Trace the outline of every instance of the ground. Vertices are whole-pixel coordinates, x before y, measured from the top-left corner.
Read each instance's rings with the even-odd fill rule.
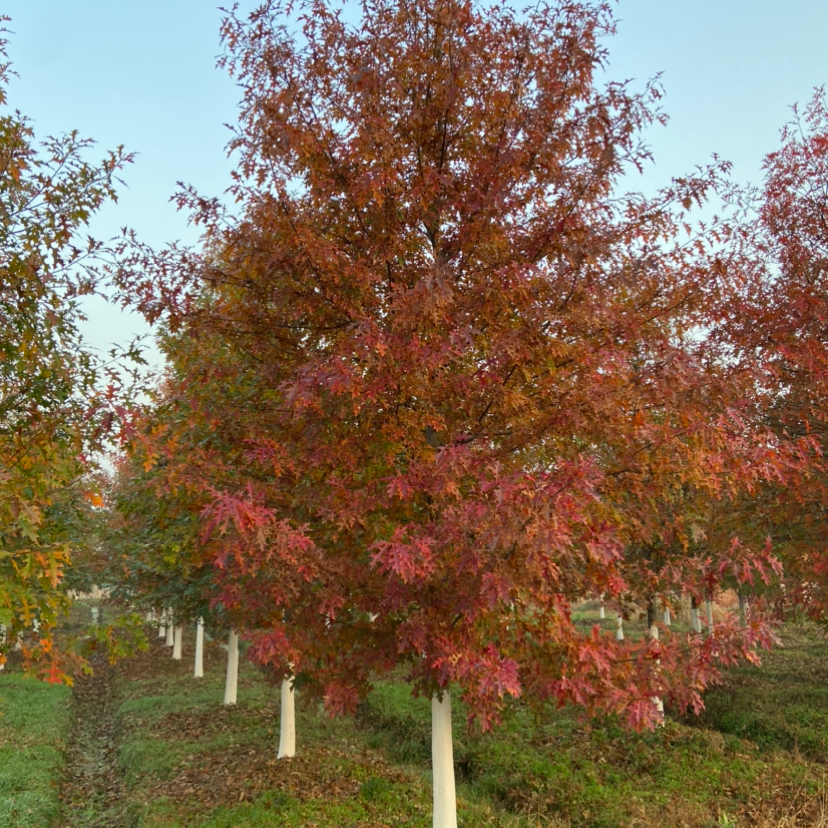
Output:
[[[297,757],[277,760],[279,691],[256,667],[244,661],[236,707],[222,706],[225,654],[218,642],[207,642],[205,680],[192,678],[193,630],[186,636],[184,659],[179,663],[149,627],[149,650],[110,667],[103,655],[93,656],[94,675],[80,679],[72,692],[22,679],[13,663],[0,679],[0,828],[265,828],[430,827],[429,703],[413,697],[399,675],[382,680],[353,719],[331,720],[308,699],[297,707]],[[828,644],[818,629],[788,625],[781,633],[784,646],[767,656],[763,668],[746,667],[729,672],[724,686],[707,694],[708,711],[701,717],[670,718],[655,734],[627,734],[613,720],[583,721],[567,710],[534,712],[516,703],[501,730],[485,735],[466,730],[462,705],[455,704],[455,755],[461,826],[585,828],[751,826],[770,828],[828,825],[828,789],[825,784],[828,730]],[[90,611],[79,603],[74,618]],[[588,623],[594,607],[582,613]]]

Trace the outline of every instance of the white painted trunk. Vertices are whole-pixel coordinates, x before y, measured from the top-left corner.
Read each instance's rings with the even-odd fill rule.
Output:
[[[228,656],[226,680],[224,700],[224,705],[233,705],[237,703],[238,669],[239,652],[237,632],[233,630],[229,632],[228,643]]]
[[[174,627],[174,641],[172,658],[175,660],[182,660],[183,631],[183,627],[180,624]]]
[[[700,634],[702,630],[700,616],[698,608],[699,607],[691,607],[691,620],[693,628],[696,633]]]
[[[443,690],[441,702],[435,694],[432,698],[432,759],[433,781],[433,828],[457,828],[457,816],[452,737],[450,696],[448,690]]]
[[[173,647],[174,645],[174,631],[173,614],[171,610],[168,610],[166,620],[166,638],[165,642],[166,646]]]
[[[154,622],[154,614],[152,610],[146,611],[145,622],[149,624]]]
[[[711,634],[713,633],[713,619],[712,600],[707,599],[705,603],[706,607],[707,622],[708,628],[708,633]]]
[[[90,607],[92,619],[92,623],[97,624],[99,620],[99,609],[96,607]]]
[[[653,696],[652,699],[655,706],[662,718],[661,725],[663,725],[664,708],[663,699],[659,696]],[[660,639],[658,625],[654,624],[650,627],[649,634],[652,640],[658,641]],[[660,662],[656,660],[656,667]]]
[[[665,625],[670,626],[671,624],[671,611],[669,606],[665,605],[664,611],[663,618]]]
[[[617,617],[617,627],[615,635],[617,641],[624,641],[623,618],[620,614]]]
[[[158,631],[158,638],[166,638],[166,630],[165,619],[163,613],[159,617],[160,621]]]
[[[295,756],[295,702],[293,686],[293,676],[283,680],[281,687],[280,743],[277,758],[289,758]]]
[[[204,675],[203,660],[204,638],[204,626],[203,619],[199,618],[197,623],[195,652],[194,675],[195,678],[202,678]]]
[[[599,619],[604,620],[606,616],[605,615],[605,608],[603,600],[602,600],[600,604],[599,611]]]

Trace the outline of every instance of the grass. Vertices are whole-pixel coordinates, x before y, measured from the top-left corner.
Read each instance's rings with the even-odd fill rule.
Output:
[[[726,685],[708,694],[709,712],[701,719],[670,720],[655,733],[629,734],[611,719],[584,722],[569,710],[534,712],[517,703],[508,711],[504,727],[490,735],[466,730],[463,702],[453,697],[455,762],[461,826],[583,828],[757,826],[780,828],[828,824],[823,766],[828,728],[828,670],[821,664],[825,643],[814,631],[785,633],[785,646],[771,655],[764,669],[744,668],[730,672]],[[119,714],[126,736],[120,752],[135,828],[221,828],[225,826],[317,826],[405,826],[425,828],[431,824],[429,700],[413,698],[399,675],[380,680],[354,720],[330,721],[314,704],[297,708],[298,753],[292,761],[277,760],[279,690],[247,663],[242,666],[237,707],[222,708],[225,654],[214,645],[206,680],[191,679],[189,662],[172,663],[168,650],[157,644],[120,684]]]
[[[71,691],[66,687],[45,684],[33,679],[25,679],[19,674],[4,672],[0,677],[0,828],[47,828],[58,824],[60,809],[57,784],[64,765],[64,754],[71,721],[70,704]]]
[[[540,719],[516,704],[503,729],[492,734],[469,734],[462,723],[464,712],[460,704],[455,705],[455,760],[468,799],[494,803],[529,822],[556,819],[563,825],[602,828],[630,825],[713,826],[721,813],[768,812],[779,799],[807,789],[808,764],[779,752],[762,754],[746,740],[671,721],[655,733],[629,734],[610,719],[584,724],[570,711],[549,711]],[[426,762],[428,750],[428,702],[406,698],[403,687],[393,682],[381,682],[369,698],[362,715],[372,731],[371,743],[388,751],[396,760]]]
[[[828,762],[828,661],[826,657],[828,642],[822,632],[813,627],[788,625],[781,632],[781,646],[763,655],[762,667],[744,666],[729,671],[722,686],[713,689],[706,694],[706,710],[701,719],[701,723],[720,732],[746,738],[763,750],[786,750],[823,763]]]
[[[824,657],[827,641],[814,629],[788,627],[782,633],[783,646],[766,656],[763,668],[745,667],[729,671],[723,686],[707,693],[708,711],[700,718],[673,719],[655,733],[629,734],[611,719],[585,722],[568,709],[535,711],[514,703],[501,729],[490,735],[467,730],[463,703],[452,697],[460,828],[634,828],[787,828],[828,825],[828,661]],[[192,633],[185,641],[184,662],[174,662],[158,637],[151,637],[152,650],[123,663],[117,670],[114,704],[118,738],[118,770],[124,781],[123,824],[135,828],[384,828],[428,828],[431,824],[430,749],[430,704],[412,697],[400,674],[379,680],[355,719],[331,720],[298,693],[296,758],[277,761],[279,690],[245,660],[241,666],[238,706],[222,706],[226,654],[215,641],[207,644],[205,680],[191,678]],[[71,712],[67,688],[45,686],[6,672],[0,684],[0,827],[55,826],[60,818],[57,793]],[[597,608],[584,607],[580,613],[589,625]]]
[[[164,647],[155,643],[151,653],[140,656],[120,682],[118,714],[124,738],[119,758],[127,786],[132,824],[139,828],[218,828],[222,826],[314,826],[318,828],[342,828],[346,826],[399,826],[403,828],[426,828],[431,825],[431,783],[423,764],[397,764],[371,745],[370,734],[351,719],[330,720],[315,704],[297,704],[298,755],[292,760],[277,760],[279,689],[270,685],[259,671],[242,661],[239,680],[239,704],[228,709],[222,706],[225,655],[214,643],[208,650],[205,680],[192,679],[189,662],[174,663]],[[461,824],[511,828],[517,821],[495,805],[471,799],[461,801]]]

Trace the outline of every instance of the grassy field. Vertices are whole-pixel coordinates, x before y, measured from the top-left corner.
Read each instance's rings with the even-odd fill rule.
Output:
[[[656,733],[630,735],[610,720],[585,723],[569,712],[549,710],[541,717],[515,704],[503,729],[487,736],[466,731],[463,705],[455,703],[455,757],[459,786],[461,825],[609,828],[616,826],[813,826],[826,818],[824,773],[828,671],[821,663],[825,645],[817,633],[792,630],[785,633],[785,647],[770,656],[765,669],[747,668],[731,673],[725,686],[709,694],[710,711],[700,720],[671,720]],[[133,824],[142,828],[166,826],[234,827],[261,826],[430,826],[430,716],[428,700],[414,698],[400,680],[380,681],[355,720],[329,721],[314,705],[297,710],[298,752],[296,759],[276,761],[279,695],[251,665],[243,667],[237,707],[222,709],[224,653],[214,645],[209,657],[208,677],[200,683],[190,677],[190,662],[172,663],[167,649],[155,642],[152,651],[123,666],[119,686],[119,710],[124,738],[119,755]]]
[[[185,639],[184,661],[174,663],[167,648],[152,634],[150,650],[120,664],[111,674],[101,717],[114,723],[100,732],[113,743],[100,754],[111,757],[106,805],[89,796],[85,807],[57,820],[57,790],[68,725],[67,690],[28,683],[12,673],[0,679],[2,749],[0,826],[56,826],[86,828],[366,828],[431,826],[429,701],[414,698],[397,676],[379,682],[355,719],[331,721],[313,704],[297,705],[297,757],[277,761],[279,694],[251,664],[242,663],[238,706],[222,707],[225,653],[215,641],[207,644],[205,680],[191,678],[192,635]],[[764,667],[731,670],[723,686],[707,693],[708,711],[700,718],[671,719],[655,733],[630,735],[610,720],[584,722],[567,710],[535,714],[515,704],[501,730],[487,735],[466,731],[463,706],[454,700],[455,757],[461,826],[584,828],[679,828],[828,826],[828,788],[824,774],[828,757],[828,644],[817,630],[791,627],[782,631],[783,646],[766,657]],[[73,737],[69,763],[83,761]],[[583,610],[587,624],[594,609]]]
[[[48,685],[33,679],[24,679],[19,672],[13,672],[11,668],[0,673],[0,828],[49,828],[58,824],[60,813],[58,782],[63,769],[71,718],[70,700],[71,692],[67,687]]]

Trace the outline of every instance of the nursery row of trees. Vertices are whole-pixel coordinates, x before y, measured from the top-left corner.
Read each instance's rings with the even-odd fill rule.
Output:
[[[494,727],[511,697],[617,713],[633,727],[656,726],[662,714],[656,699],[695,709],[720,664],[751,657],[771,640],[769,616],[779,603],[797,600],[819,615],[825,605],[823,445],[828,217],[828,108],[819,92],[766,160],[762,188],[738,190],[721,160],[673,181],[651,199],[625,190],[631,173],[650,161],[642,130],[661,120],[658,84],[599,83],[614,19],[605,3],[542,3],[525,12],[463,0],[364,0],[358,20],[323,0],[285,4],[275,0],[244,19],[231,12],[223,25],[224,64],[243,90],[240,115],[230,146],[239,162],[227,205],[184,188],[177,201],[205,231],[199,250],[134,248],[117,273],[121,299],[158,325],[168,368],[139,422],[113,409],[129,442],[109,492],[103,580],[124,599],[243,637],[253,660],[323,701],[332,713],[352,712],[377,674],[405,665],[413,690],[433,699],[436,826],[456,825],[450,739],[450,692],[459,693],[482,728]],[[724,619],[712,635],[653,635],[640,641],[582,632],[571,619],[572,602],[599,596],[623,615],[639,608],[651,615],[685,593],[698,606],[724,587],[752,594],[749,617]],[[724,216],[698,222],[693,213],[716,201]],[[114,156],[103,168],[111,176],[124,159]],[[3,435],[19,427],[9,413]]]
[[[623,192],[626,174],[649,161],[641,130],[659,119],[659,87],[597,82],[612,17],[604,4],[541,4],[525,13],[458,0],[384,0],[363,4],[356,24],[321,0],[300,7],[269,2],[246,20],[231,14],[224,23],[225,63],[243,90],[240,118],[230,146],[240,160],[229,207],[185,188],[178,201],[206,232],[200,251],[144,250],[120,274],[123,299],[161,323],[169,369],[120,469],[112,498],[118,521],[114,580],[150,604],[242,634],[255,661],[322,698],[332,713],[352,712],[377,674],[405,664],[414,690],[433,699],[436,826],[455,825],[448,693],[459,692],[481,727],[495,726],[510,696],[619,713],[632,726],[653,726],[661,715],[658,699],[695,708],[719,664],[754,655],[771,638],[766,615],[783,596],[821,604],[822,449],[828,120],[821,94],[784,134],[782,150],[767,156],[763,189],[743,192],[731,186],[721,162],[674,180],[653,199]],[[572,601],[599,596],[622,613],[665,605],[687,593],[697,605],[725,586],[753,593],[749,622],[725,620],[712,636],[655,635],[639,641],[581,632],[570,618]],[[691,214],[714,197],[725,202],[725,217],[697,223]],[[780,589],[780,556],[791,576]]]

